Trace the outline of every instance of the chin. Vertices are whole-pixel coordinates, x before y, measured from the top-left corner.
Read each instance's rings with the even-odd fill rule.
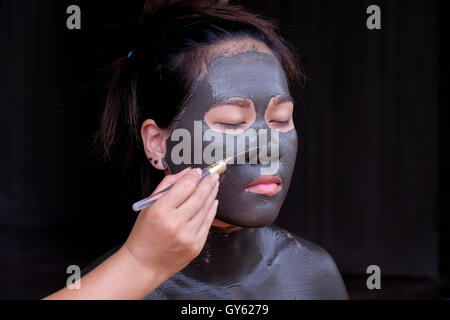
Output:
[[[240,227],[249,228],[260,228],[268,226],[274,223],[278,216],[279,211],[273,212],[275,211],[265,212],[263,210],[259,210],[256,212],[246,211],[248,212],[245,216],[231,217],[224,214],[218,214],[217,219],[231,225]]]
[[[278,216],[284,201],[285,194],[282,192],[274,196],[270,197],[262,195],[250,193],[241,193],[232,198],[221,195],[219,190],[219,206],[217,212],[217,219],[231,225],[249,228],[258,228],[268,226],[274,223]]]

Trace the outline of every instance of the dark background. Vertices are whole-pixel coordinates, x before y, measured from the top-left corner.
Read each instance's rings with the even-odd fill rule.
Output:
[[[281,29],[298,53],[308,79],[305,90],[294,93],[301,102],[296,106],[296,123],[301,139],[295,176],[287,200],[276,224],[323,246],[334,258],[344,277],[351,299],[449,298],[448,279],[450,274],[449,169],[449,83],[447,69],[449,52],[445,0],[392,0],[386,1],[344,0],[313,0],[283,1],[240,1],[256,11],[279,21]],[[0,299],[38,299],[65,285],[67,265],[75,264],[84,268],[98,256],[125,240],[135,219],[114,166],[101,163],[92,146],[92,139],[102,107],[105,81],[100,76],[105,65],[117,57],[124,56],[133,48],[135,24],[143,1],[122,1],[0,0]],[[377,3],[382,9],[382,30],[372,31],[366,28],[366,7]],[[80,5],[82,14],[82,29],[70,31],[66,29],[66,7],[72,4]],[[380,265],[382,273],[382,290],[370,291],[365,286],[367,266]]]

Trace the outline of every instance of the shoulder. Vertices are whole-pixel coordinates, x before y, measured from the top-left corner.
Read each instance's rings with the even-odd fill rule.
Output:
[[[272,225],[265,228],[267,233],[270,234],[270,237],[275,238],[278,247],[281,245],[284,249],[288,249],[289,254],[293,254],[300,257],[307,256],[310,258],[317,260],[328,260],[332,259],[329,253],[324,249],[320,246],[312,242],[300,237],[293,233],[274,225]]]
[[[298,236],[279,227],[273,225],[266,228],[277,239],[278,247],[282,248],[277,255],[277,259],[283,266],[285,272],[291,275],[295,282],[300,282],[306,286],[311,286],[310,292],[317,292],[320,299],[348,299],[348,295],[341,275],[334,260],[328,252],[320,246]]]

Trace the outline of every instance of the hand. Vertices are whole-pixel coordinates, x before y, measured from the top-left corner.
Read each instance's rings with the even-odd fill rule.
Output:
[[[165,177],[154,193],[174,184],[174,186],[151,206],[141,212],[126,242],[119,250],[82,278],[82,287],[78,290],[71,290],[64,288],[44,299],[82,299],[141,299],[156,288],[171,276],[182,269],[199,254],[203,247],[216,213],[218,201],[214,201],[218,191],[218,175],[211,175],[207,177],[199,184],[201,173],[200,169],[187,169],[177,174]]]
[[[150,272],[166,279],[186,267],[202,250],[212,223],[216,214],[218,202],[216,198],[219,184],[217,174],[208,176],[199,183],[201,176],[201,170],[189,168],[175,175],[166,176],[154,192],[156,193],[170,185],[174,186],[151,206],[141,211],[129,236],[123,247],[131,253],[140,265]]]

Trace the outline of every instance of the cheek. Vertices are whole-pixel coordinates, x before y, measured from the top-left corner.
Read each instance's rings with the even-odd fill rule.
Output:
[[[294,129],[286,133],[280,133],[280,137],[279,141],[280,147],[280,158],[282,158],[289,162],[289,163],[293,162],[295,163],[298,147],[298,138],[297,131]]]
[[[286,192],[289,187],[290,183],[295,167],[297,157],[298,143],[298,137],[295,129],[287,133],[280,135],[280,175],[282,175],[284,186]]]

